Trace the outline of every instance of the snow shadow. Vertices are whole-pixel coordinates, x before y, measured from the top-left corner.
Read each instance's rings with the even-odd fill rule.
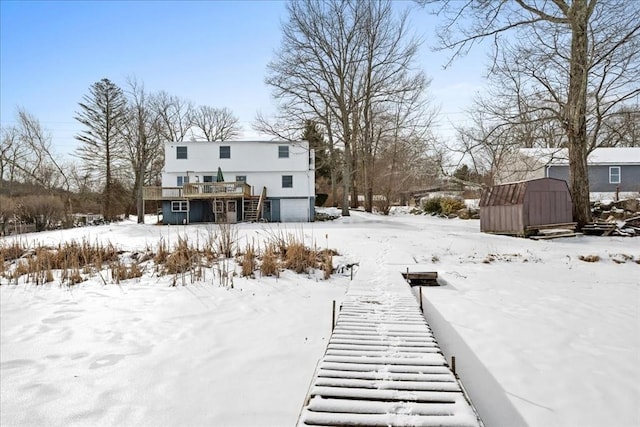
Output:
[[[528,426],[525,421],[509,399],[507,393],[457,332],[423,294],[423,314],[434,333],[437,341],[446,358],[450,361],[452,355],[456,357],[456,372],[463,384],[472,402],[485,426],[507,426],[511,427]],[[418,289],[413,288],[417,298]]]

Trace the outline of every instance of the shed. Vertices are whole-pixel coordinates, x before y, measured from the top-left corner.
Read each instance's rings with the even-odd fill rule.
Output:
[[[572,199],[566,181],[553,178],[540,178],[532,180],[508,183],[483,189],[479,205],[480,209],[480,226],[482,232],[502,234],[521,235],[527,235],[529,230],[538,226],[548,226],[556,224],[569,224],[572,220]]]

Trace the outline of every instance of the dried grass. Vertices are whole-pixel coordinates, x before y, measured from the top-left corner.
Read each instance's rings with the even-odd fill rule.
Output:
[[[254,272],[257,268],[256,252],[254,244],[249,244],[246,249],[242,256],[241,271],[241,277],[254,277]]]
[[[272,244],[267,244],[267,245],[262,256],[260,267],[261,276],[279,276],[279,266],[276,247]]]
[[[161,238],[154,250],[148,246],[144,252],[134,253],[127,258],[111,244],[91,243],[87,240],[66,242],[53,247],[40,245],[30,248],[26,242],[14,241],[0,246],[0,276],[16,282],[23,277],[26,282],[40,284],[54,282],[57,275],[61,284],[72,285],[79,283],[96,274],[107,284],[101,272],[106,269],[110,274],[111,281],[117,283],[142,276],[144,271],[140,264],[153,260],[157,274],[174,276],[174,285],[180,280],[184,286],[188,278],[191,283],[204,279],[207,271],[219,278],[220,286],[232,287],[236,263],[240,265],[242,277],[255,277],[255,272],[259,270],[262,276],[278,276],[282,267],[298,273],[311,273],[315,270],[321,270],[325,279],[329,278],[333,271],[333,257],[338,253],[328,249],[309,249],[304,243],[303,233],[285,235],[280,231],[271,234],[264,245],[263,251],[253,242],[247,243],[243,251],[238,244],[237,231],[232,225],[222,224],[208,234],[202,245],[198,238],[195,244],[185,237],[179,237],[175,246],[170,248],[168,242]]]

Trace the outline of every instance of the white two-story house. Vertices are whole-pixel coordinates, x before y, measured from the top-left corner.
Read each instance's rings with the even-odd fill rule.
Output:
[[[226,141],[222,142],[193,141],[189,142],[170,142],[165,144],[165,163],[162,175],[162,187],[144,187],[144,201],[157,201],[162,202],[163,224],[183,224],[201,222],[222,222],[231,223],[243,221],[302,222],[312,221],[314,217],[315,191],[315,156],[307,141]]]

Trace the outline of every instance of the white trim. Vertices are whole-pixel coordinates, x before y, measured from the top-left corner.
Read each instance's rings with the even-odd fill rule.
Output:
[[[171,211],[174,212],[188,212],[188,201],[184,200],[185,201],[171,201]],[[176,207],[177,204],[177,209]]]
[[[610,166],[609,169],[609,183],[612,184],[620,184],[621,182],[621,167],[619,166]],[[612,173],[614,169],[617,169],[617,174],[612,174]],[[617,179],[615,182],[612,177],[616,176],[614,175],[617,175]]]
[[[188,158],[188,147],[186,146],[176,146],[176,159],[181,160],[187,160]],[[184,157],[181,157],[178,152],[182,150],[180,149],[184,149],[184,154],[183,152]]]
[[[289,146],[287,145],[279,145],[278,148],[278,158],[289,158]]]

